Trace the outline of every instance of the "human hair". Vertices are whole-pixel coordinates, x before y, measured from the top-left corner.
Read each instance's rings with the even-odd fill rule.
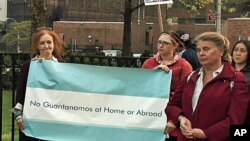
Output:
[[[223,49],[223,52],[222,61],[227,61],[231,63],[231,57],[229,53],[229,44],[230,44],[228,39],[226,37],[219,33],[215,32],[206,32],[202,33],[195,37],[195,43],[196,45],[198,41],[210,41],[214,43],[218,48]]]
[[[183,48],[184,46],[183,42],[181,40],[179,35],[177,35],[179,34],[173,31],[168,32],[164,31],[163,33],[162,31],[159,37],[162,35],[169,35],[171,38],[171,40],[174,45],[178,44],[178,48]]]
[[[233,53],[236,46],[237,45],[241,43],[246,47],[248,56],[247,57],[247,65],[250,65],[250,41],[246,40],[240,40],[238,41],[234,44],[231,52],[231,56],[233,56]],[[232,61],[232,65],[235,65],[235,63],[233,59]]]
[[[51,36],[53,40],[54,46],[54,48],[52,54],[54,56],[60,61],[64,60],[63,59],[64,52],[63,47],[63,41],[61,37],[54,31],[47,29],[41,29],[37,31],[38,32],[33,33],[32,38],[31,53],[31,57],[33,57],[40,54],[38,49],[37,46],[38,48],[40,38],[44,35],[47,34]]]

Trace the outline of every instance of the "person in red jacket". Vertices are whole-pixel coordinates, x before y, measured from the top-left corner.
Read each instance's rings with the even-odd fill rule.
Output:
[[[188,76],[186,81],[183,81],[181,85],[176,89],[175,93],[168,103],[168,104],[165,110],[167,116],[180,131],[177,135],[178,141],[186,141],[190,140],[205,141],[229,141],[230,133],[230,125],[236,124],[242,124],[244,121],[246,116],[249,99],[250,97],[248,92],[247,83],[244,74],[235,70],[228,61],[230,61],[229,48],[229,43],[228,39],[219,33],[213,32],[204,32],[196,37],[195,41],[197,45],[197,52],[198,58],[202,66],[201,68],[195,71]],[[168,126],[168,132],[175,128]]]
[[[175,89],[180,82],[188,76],[188,74],[192,72],[192,66],[184,59],[179,57],[177,50],[182,47],[183,47],[183,44],[178,34],[174,32],[166,33],[168,32],[162,32],[159,37],[157,46],[158,52],[156,55],[148,59],[143,63],[142,68],[151,69],[163,69],[167,71],[172,70],[172,78],[170,92],[170,99],[174,93]],[[176,139],[176,131],[172,131],[170,134],[170,139],[168,140],[175,141]],[[175,126],[170,123],[169,122],[170,126]]]

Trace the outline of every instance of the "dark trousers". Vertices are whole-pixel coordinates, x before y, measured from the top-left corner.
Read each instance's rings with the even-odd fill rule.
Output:
[[[44,141],[46,140],[37,139],[32,137],[26,136],[23,132],[19,131],[19,141]]]
[[[169,136],[169,138],[165,138],[165,141],[177,141],[177,137],[173,136]]]

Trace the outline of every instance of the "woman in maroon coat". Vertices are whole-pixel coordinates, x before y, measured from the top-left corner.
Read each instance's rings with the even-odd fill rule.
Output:
[[[166,111],[167,116],[180,131],[178,134],[178,141],[186,141],[195,139],[201,141],[228,141],[229,137],[230,125],[235,124],[242,124],[245,120],[247,108],[249,100],[249,95],[246,81],[244,76],[241,72],[237,72],[228,62],[229,58],[230,58],[228,53],[229,49],[229,41],[221,34],[214,32],[206,32],[197,36],[195,40],[197,44],[197,54],[202,67],[189,75],[186,81],[183,81],[181,85],[177,89],[174,96],[170,100],[167,106]],[[168,127],[168,132],[174,129],[172,127]]]

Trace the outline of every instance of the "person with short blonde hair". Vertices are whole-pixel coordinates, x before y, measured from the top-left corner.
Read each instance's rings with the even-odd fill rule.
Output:
[[[180,86],[176,89],[175,93],[165,109],[168,119],[172,121],[175,126],[180,129],[180,133],[178,135],[178,141],[186,141],[192,139],[196,139],[200,141],[229,141],[230,133],[230,125],[243,123],[245,119],[250,96],[249,97],[248,89],[244,74],[235,70],[230,63],[231,59],[228,53],[229,49],[229,40],[220,33],[212,32],[203,32],[194,39],[197,45],[197,55],[202,67],[189,75],[186,81],[183,81]],[[167,129],[169,132],[175,128],[169,126]]]

